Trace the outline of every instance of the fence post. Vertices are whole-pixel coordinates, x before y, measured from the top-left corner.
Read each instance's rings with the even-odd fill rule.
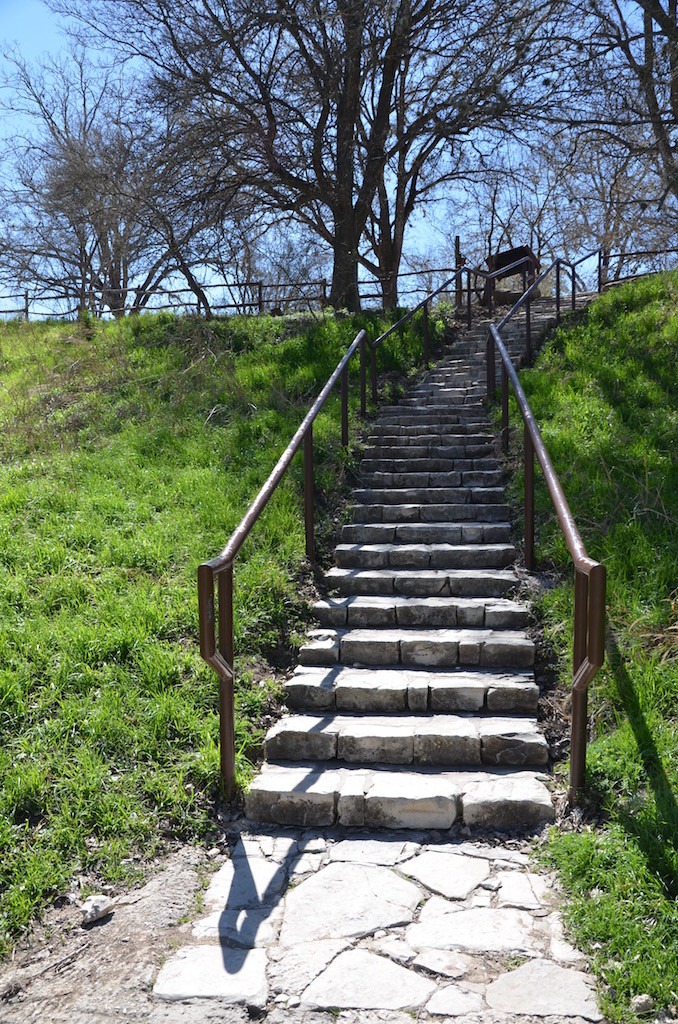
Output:
[[[423,310],[423,351],[425,368],[428,368],[430,359],[429,334],[428,309],[428,304],[425,302],[422,308]]]
[[[311,422],[304,435],[304,504],[305,526],[306,557],[312,565],[315,564],[314,521],[314,481],[313,458],[313,426]]]
[[[570,762],[570,782],[568,798],[571,805],[575,802],[577,791],[583,788],[585,777],[587,728],[587,715],[588,695],[586,690],[572,690]],[[573,677],[586,657],[587,643],[589,580],[585,573],[575,567],[573,662]]]
[[[602,294],[602,287],[603,265],[603,252],[602,248],[598,250],[598,283],[597,288],[598,294]]]
[[[24,309],[25,319],[27,323],[29,320],[29,294],[27,288],[24,293]]]
[[[219,697],[220,719],[219,724],[220,746],[220,765],[227,795],[232,796],[235,789],[235,741],[234,718],[234,656],[233,633],[233,568],[230,564],[218,575],[219,625],[218,645],[219,651],[231,670],[230,680],[219,676]]]
[[[491,401],[494,399],[496,387],[495,372],[495,362],[494,341],[490,332],[488,331],[486,347],[486,382],[487,398]]]
[[[560,320],[561,290],[560,271],[560,262],[558,261],[556,265],[556,324],[559,324]]]
[[[470,269],[467,273],[467,323],[469,330],[472,325],[472,314],[471,291],[471,274]]]
[[[327,282],[324,278],[321,283],[322,289],[322,307],[324,308],[327,304]]]
[[[341,375],[341,442],[343,447],[348,447],[348,365],[343,368]]]
[[[258,288],[258,312],[261,314],[263,311],[263,282],[259,281],[257,286]]]
[[[376,404],[378,400],[377,389],[377,375],[376,348],[370,343],[370,365],[371,387],[371,395],[372,401]]]
[[[535,522],[534,511],[534,446],[526,423],[524,429],[524,526],[525,548],[525,566],[528,571],[534,570],[534,526]]]

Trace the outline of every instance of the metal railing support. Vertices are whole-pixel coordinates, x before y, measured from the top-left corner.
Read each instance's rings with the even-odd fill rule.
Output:
[[[313,455],[313,425],[309,424],[304,437],[304,507],[305,529],[305,544],[306,556],[311,564],[315,564],[314,519],[314,478]]]
[[[534,448],[531,435],[526,424],[524,430],[524,557],[526,570],[532,572],[535,565],[534,550],[535,528],[535,492],[534,469]]]
[[[377,373],[376,348],[372,345],[370,345],[370,364],[371,386],[371,394],[372,402],[376,404],[378,400],[377,383]]]
[[[502,361],[501,372],[501,401],[502,405],[501,414],[501,446],[504,454],[508,453],[509,447],[509,400],[508,373]]]
[[[471,294],[471,272],[469,269],[467,272],[467,298],[466,302],[467,306],[467,324],[470,330],[472,323],[472,317]]]
[[[367,406],[366,399],[366,340],[364,337],[360,343],[360,416],[365,419]]]
[[[494,342],[490,333],[488,333],[486,345],[486,392],[488,400],[493,401],[496,389],[496,376],[495,361]]]
[[[556,275],[556,324],[560,324],[561,296],[560,264],[560,262],[557,262],[555,271]]]
[[[427,303],[424,303],[422,310],[423,314],[423,352],[424,364],[427,369],[429,367],[430,359],[429,331],[429,327]]]
[[[572,265],[571,270],[571,309],[573,312],[576,311],[576,272],[575,267],[576,266]]]
[[[234,693],[234,652],[233,629],[233,568],[230,564],[218,577],[219,611],[219,652],[229,671],[219,677],[220,739],[220,761],[221,771],[227,792],[232,794],[235,788],[235,736]]]
[[[341,374],[341,443],[343,447],[347,447],[349,439],[348,414],[348,366],[345,366]]]

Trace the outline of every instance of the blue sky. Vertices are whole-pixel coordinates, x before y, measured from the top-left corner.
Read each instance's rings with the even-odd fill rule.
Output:
[[[58,30],[56,18],[40,0],[0,0],[0,49],[4,50],[7,44],[16,44],[19,50],[26,59],[33,60],[45,51],[57,51],[64,43],[64,39]]]

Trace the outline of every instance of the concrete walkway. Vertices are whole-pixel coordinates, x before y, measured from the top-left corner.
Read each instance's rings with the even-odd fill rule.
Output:
[[[513,1024],[602,1021],[582,956],[565,940],[552,879],[530,867],[528,840],[429,833],[274,829],[252,830],[230,833],[230,855],[215,872],[204,897],[203,914],[193,923],[191,944],[179,949],[162,967],[153,991],[154,999],[203,1003],[208,1021],[212,1011],[238,1005],[270,1024],[317,1024],[337,1020],[350,1024],[452,1020],[461,1024]]]

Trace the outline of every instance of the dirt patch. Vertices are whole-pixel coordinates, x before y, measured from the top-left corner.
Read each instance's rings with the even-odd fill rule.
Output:
[[[204,850],[184,845],[167,855],[155,874],[142,888],[116,896],[112,914],[84,930],[79,907],[72,905],[47,911],[23,948],[17,948],[13,962],[0,968],[0,1021],[10,1024],[25,1024],[39,1020],[55,1024],[99,1024],[116,1021],[143,1022],[147,1024],[202,1024],[238,1024],[249,1019],[244,1009],[214,1005],[156,1002],[152,996],[152,987],[161,965],[178,947],[190,943],[192,926],[185,919],[195,914],[206,877],[224,858],[209,859]]]

